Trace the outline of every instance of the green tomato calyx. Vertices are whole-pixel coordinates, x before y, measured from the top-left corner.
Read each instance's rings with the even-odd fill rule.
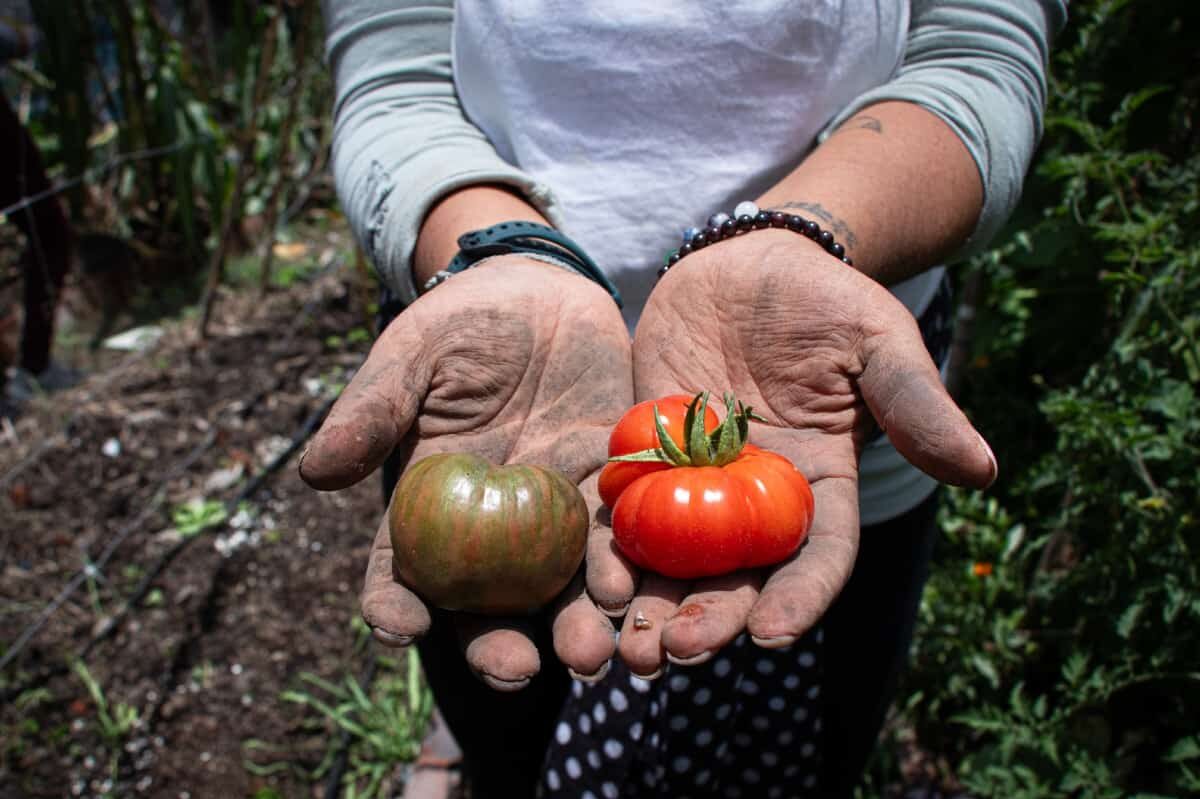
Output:
[[[659,462],[677,466],[722,466],[732,462],[739,457],[748,439],[750,420],[767,421],[762,417],[753,413],[752,409],[737,401],[731,393],[725,393],[726,415],[721,424],[710,433],[704,428],[710,392],[701,392],[695,396],[688,408],[684,423],[684,443],[674,441],[662,423],[657,406],[654,407],[655,424],[660,447],[610,458],[613,462]]]

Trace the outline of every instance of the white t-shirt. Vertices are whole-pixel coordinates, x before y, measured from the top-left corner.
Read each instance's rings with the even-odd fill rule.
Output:
[[[813,148],[818,132],[858,95],[889,80],[900,67],[908,25],[908,4],[870,0],[800,3],[790,0],[738,0],[710,5],[674,0],[644,6],[616,0],[581,3],[556,0],[458,0],[453,37],[454,82],[467,117],[483,130],[501,157],[554,190],[565,232],[580,244],[621,289],[631,329],[649,293],[665,253],[680,245],[682,231],[761,193],[782,179]],[[938,269],[897,288],[897,295],[917,313],[931,297],[941,276]]]
[[[616,0],[457,0],[452,42],[455,84],[466,116],[484,132],[502,158],[555,191],[563,231],[581,245],[621,290],[631,330],[652,288],[664,254],[680,244],[682,231],[767,190],[799,164],[829,120],[858,95],[891,79],[901,64],[908,25],[908,3],[847,0],[801,3],[790,0],[728,0],[717,5],[671,0],[642,5]],[[877,495],[862,497],[863,523],[882,520],[915,506],[933,490],[936,482],[905,463],[885,440],[867,448],[859,470],[863,489]],[[916,316],[935,292],[943,270],[938,267],[894,288]]]
[[[1048,42],[1065,18],[1065,0],[729,0],[720,4],[660,0],[652,5],[618,0],[325,0],[327,50],[336,84],[333,166],[342,203],[360,241],[388,285],[407,302],[415,297],[409,262],[420,222],[437,199],[460,187],[486,182],[511,183],[589,252],[622,289],[631,323],[646,299],[662,256],[679,244],[682,229],[757,195],[792,169],[830,128],[872,102],[900,100],[919,104],[941,117],[961,138],[979,168],[985,191],[982,216],[964,251],[979,250],[1000,227],[1019,197],[1020,185],[1040,134]],[[860,470],[861,520],[867,524],[895,517],[919,503],[935,486],[882,439],[866,448]],[[918,316],[935,292],[942,272],[936,268],[892,290]]]

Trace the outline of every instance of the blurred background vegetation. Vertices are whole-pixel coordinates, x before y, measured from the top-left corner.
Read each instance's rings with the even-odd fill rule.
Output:
[[[330,80],[323,61],[320,6],[316,0],[234,0],[230,2],[181,2],[177,0],[76,0],[22,4],[42,37],[33,59],[0,70],[3,90],[35,138],[53,180],[66,189],[60,194],[79,240],[78,273],[71,280],[100,284],[92,299],[121,278],[124,296],[101,297],[138,321],[196,306],[205,328],[216,286],[229,278],[234,284],[257,283],[266,290],[274,278],[276,244],[302,209],[335,206],[326,169],[332,120]],[[226,263],[254,255],[256,274],[226,273]],[[16,282],[15,268],[6,283]]]
[[[971,797],[1059,797],[1194,796],[1200,794],[1200,436],[1196,394],[1200,373],[1200,47],[1200,3],[1094,0],[1071,3],[1072,21],[1054,48],[1045,138],[1016,217],[993,251],[958,270],[963,332],[971,333],[955,379],[960,400],[996,449],[1002,477],[987,494],[947,491],[937,563],[924,600],[912,666],[892,721],[896,745],[879,756],[869,796],[903,767],[934,782],[958,782]]]
[[[1200,370],[1200,129],[1200,4],[1190,1],[1079,0],[1054,51],[1046,134],[1019,211],[993,251],[957,269],[960,327],[953,382],[959,398],[997,450],[1002,478],[989,493],[946,491],[940,544],[907,677],[863,796],[884,795],[903,781],[981,797],[1200,796],[1200,424],[1195,409]],[[35,59],[0,73],[4,91],[35,134],[56,180],[72,182],[65,196],[74,226],[126,243],[140,267],[138,285],[156,298],[155,314],[191,309],[205,320],[214,287],[224,280],[243,291],[271,285],[276,244],[302,208],[335,209],[326,171],[330,129],[330,85],[321,58],[320,13],[314,0],[169,4],[148,0],[82,0],[31,4],[45,39]]]

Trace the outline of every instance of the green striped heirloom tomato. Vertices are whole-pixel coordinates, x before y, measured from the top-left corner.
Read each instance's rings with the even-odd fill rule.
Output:
[[[689,414],[686,444],[680,447],[663,429],[658,435],[663,447],[617,458],[617,462],[656,462],[669,464],[666,468],[638,477],[621,492],[612,509],[612,527],[616,545],[635,565],[672,578],[693,579],[778,563],[792,554],[804,542],[813,518],[813,496],[807,478],[785,457],[745,443],[751,410],[735,407],[733,397],[726,397],[727,413],[719,428],[710,432],[698,427],[696,421],[707,407],[707,395],[696,396]]]
[[[411,466],[394,489],[388,513],[395,569],[401,581],[433,605],[450,610],[493,615],[529,614],[551,602],[568,584],[582,563],[589,523],[588,507],[577,487],[558,472],[533,465],[497,466],[470,453],[432,455]]]

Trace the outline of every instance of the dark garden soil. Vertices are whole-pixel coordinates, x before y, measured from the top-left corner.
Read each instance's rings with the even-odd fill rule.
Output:
[[[371,314],[354,265],[339,255],[318,275],[261,298],[252,290],[221,295],[209,339],[198,340],[191,318],[168,323],[150,351],[105,356],[75,387],[36,398],[0,430],[0,653],[21,647],[0,672],[0,797],[125,796],[166,797],[325,796],[343,739],[322,715],[281,697],[307,671],[334,682],[362,673],[376,653],[355,623],[359,582],[382,502],[377,478],[336,494],[311,491],[297,476],[298,447],[329,401],[361,361]],[[98,702],[71,663],[84,662],[102,697]],[[219,517],[220,502],[233,505],[224,521],[197,532],[205,520]],[[120,705],[135,710],[138,721],[120,726]],[[40,628],[33,626],[52,602],[58,604]],[[383,784],[399,784],[399,768]]]
[[[337,493],[318,493],[300,482],[295,465],[305,440],[360,362],[369,344],[373,295],[342,234],[335,233],[303,277],[262,297],[249,288],[221,293],[208,339],[199,339],[191,316],[159,324],[162,336],[152,348],[136,353],[104,351],[87,356],[82,383],[28,400],[14,420],[0,418],[0,797],[163,797],[168,799],[335,797],[347,795],[346,775],[358,775],[357,790],[377,779],[375,797],[400,796],[420,737],[403,757],[375,758],[312,706],[289,700],[285,692],[301,690],[334,706],[341,700],[303,675],[314,675],[338,686],[356,678],[369,692],[383,683],[407,688],[404,656],[383,661],[358,620],[357,595],[371,537],[383,507],[378,477]],[[906,773],[919,785],[926,752],[902,746]]]

